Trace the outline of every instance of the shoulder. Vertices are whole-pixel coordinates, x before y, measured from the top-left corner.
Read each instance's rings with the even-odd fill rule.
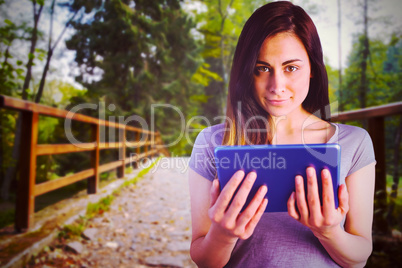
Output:
[[[375,161],[375,157],[373,145],[371,138],[369,134],[365,129],[355,126],[340,124],[334,124],[337,126],[337,130],[335,136],[336,141],[341,147],[342,165],[347,168],[347,175],[349,175],[355,171]]]
[[[197,173],[207,179],[211,181],[215,178],[216,173],[216,169],[214,155],[214,148],[222,144],[223,135],[225,130],[224,124],[219,124],[217,125],[211,126],[204,129],[199,133],[194,144],[189,163],[189,167]]]
[[[335,124],[338,126],[339,130],[339,134],[346,135],[350,135],[356,137],[368,135],[368,132],[364,129],[360,127],[350,125],[340,124]]]
[[[213,150],[214,148],[215,147],[222,144],[223,137],[225,129],[223,122],[222,124],[213,125],[203,129],[198,135],[195,142],[194,147],[197,148],[209,148]]]
[[[357,146],[366,145],[370,145],[371,147],[372,143],[371,138],[368,132],[364,129],[360,127],[350,125],[340,124],[336,124],[338,129],[337,133],[336,131],[337,138],[340,144],[353,147]]]

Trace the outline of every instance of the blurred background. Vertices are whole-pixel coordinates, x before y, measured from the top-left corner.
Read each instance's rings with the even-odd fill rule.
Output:
[[[224,114],[231,63],[238,37],[245,22],[255,9],[271,1],[211,0],[198,1],[160,0],[35,0],[0,0],[0,94],[68,110],[82,103],[95,103],[99,110],[81,109],[80,113],[96,117],[103,113],[106,120],[116,120],[120,116],[139,115],[156,128],[173,156],[189,156],[196,136],[207,125],[220,123]],[[401,1],[397,0],[299,0],[292,2],[303,7],[311,16],[317,27],[322,43],[329,80],[331,108],[335,113],[401,101],[402,36]],[[18,176],[18,149],[14,144],[20,130],[18,113],[2,109],[0,113],[0,154],[1,216],[0,225],[4,226],[13,222],[16,183]],[[386,139],[388,210],[382,213],[387,223],[387,235],[400,238],[402,229],[401,164],[400,160],[402,119],[400,115],[386,118]],[[88,153],[41,156],[37,159],[37,184],[86,169],[90,166]],[[64,120],[48,117],[40,117],[38,143],[66,143]],[[34,208],[38,210],[61,198],[65,198],[86,187],[84,181],[38,197]],[[385,254],[390,265],[400,262],[401,243],[388,243],[382,241],[376,248],[372,263],[377,263]],[[73,127],[74,136],[84,143],[90,139],[88,126],[77,123]],[[115,150],[103,150],[100,158],[105,162],[117,157]],[[172,108],[151,108],[156,104],[167,104],[177,107],[184,117]],[[181,138],[183,117],[188,134]],[[101,179],[108,180],[113,174],[104,172]],[[351,122],[365,128],[366,122]]]

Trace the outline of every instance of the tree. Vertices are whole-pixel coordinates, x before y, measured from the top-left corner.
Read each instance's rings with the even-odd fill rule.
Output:
[[[39,24],[43,9],[45,4],[45,0],[31,0],[33,11],[33,27],[29,28],[30,37],[26,39],[30,42],[27,64],[26,62],[26,72],[22,88],[21,97],[23,100],[27,100],[29,96],[28,90],[30,86],[32,78],[32,69],[35,63],[34,61],[38,54],[37,44],[38,38],[42,35],[39,29]],[[64,29],[57,39],[52,45],[53,18],[55,2],[57,1],[53,0],[50,7],[51,16],[49,34],[47,57],[37,94],[35,97],[35,102],[39,102],[43,92],[43,88],[45,84],[46,78],[50,63],[54,50],[61,39],[72,18],[77,14],[75,12],[71,19],[66,24]],[[13,165],[9,165],[2,183],[1,197],[4,199],[8,199],[9,194],[9,190],[12,180],[16,178],[18,162]],[[18,113],[12,153],[12,159],[19,159],[21,134],[21,117]],[[8,50],[11,45],[11,41],[9,46],[6,50],[5,62],[7,62],[8,56]],[[21,75],[21,70],[17,68],[17,72]],[[24,22],[20,27],[27,27]],[[12,26],[14,24],[10,21],[7,23]],[[17,61],[17,65],[22,63],[21,61]]]
[[[367,61],[366,80],[366,105],[371,106],[382,105],[380,104],[395,102],[401,99],[402,93],[402,89],[400,85],[401,80],[400,67],[401,61],[398,59],[401,51],[399,38],[394,35],[389,44],[384,44],[383,40],[370,40],[369,45],[370,49]],[[348,103],[345,103],[345,109],[350,110],[360,107],[360,102],[359,97],[361,86],[360,81],[362,81],[361,63],[363,59],[362,49],[364,46],[364,38],[360,37],[355,43],[349,57],[348,67],[345,70],[344,78],[346,91],[345,92],[345,99],[348,99]],[[400,150],[398,139],[399,120],[395,119],[387,119],[386,123],[387,165],[388,170],[398,164],[393,164],[391,159],[398,159],[398,154],[395,150]],[[376,215],[376,229],[382,232],[387,232],[387,225],[384,218],[387,201],[386,190],[385,188],[386,182],[378,179],[376,181],[376,201],[381,210],[378,209]]]
[[[1,61],[0,70],[0,94],[9,95],[14,95],[19,86],[19,84],[24,78],[23,73],[24,71],[21,67],[23,61],[17,60],[15,62],[12,52],[12,46],[15,41],[19,40],[23,40],[25,35],[29,30],[25,22],[21,23],[21,25],[17,25],[8,19],[4,20],[5,25],[0,28],[0,57]],[[14,137],[14,135],[4,135],[7,133],[12,133],[14,120],[10,112],[4,111],[0,115],[0,183],[3,184],[5,167],[14,165],[10,149],[13,146],[9,145],[10,138]],[[4,3],[5,2],[1,2],[0,5]]]
[[[205,88],[205,94],[208,98],[208,102],[204,103],[203,108],[203,113],[211,122],[215,116],[225,114],[225,109],[227,93],[227,88],[230,75],[231,64],[238,38],[244,24],[255,9],[263,4],[268,3],[265,1],[248,1],[248,2],[236,0],[215,0],[202,2],[205,6],[205,12],[196,12],[196,20],[199,26],[197,30],[203,35],[203,39],[204,45],[202,53],[205,63],[202,67],[201,71],[207,71],[211,80]]]
[[[399,187],[399,177],[402,172],[401,169],[402,166],[400,152],[402,150],[401,146],[402,134],[402,116],[399,116],[399,121],[398,118],[391,120],[387,123],[393,127],[386,133],[394,133],[393,139],[388,138],[389,147],[386,150],[391,152],[388,155],[394,156],[390,160],[389,166],[392,166],[393,170],[392,174],[393,178],[393,182],[389,201],[390,201],[387,214],[388,223],[392,226],[395,222],[396,216],[394,210]],[[390,77],[386,80],[389,87],[393,88],[394,94],[392,94],[390,101],[397,101],[402,99],[402,89],[401,85],[402,81],[402,38],[393,35],[389,46],[386,53],[386,59],[383,64],[384,75]]]
[[[359,90],[358,98],[360,102],[360,108],[364,108],[366,107],[366,103],[367,81],[367,65],[369,53],[369,48],[368,25],[368,0],[364,0],[363,7],[364,29],[363,33],[360,38],[361,38],[362,47],[361,48],[361,56],[362,54],[360,65],[361,70],[361,74],[360,78],[361,78]]]
[[[28,91],[27,93],[32,76],[32,67],[34,63],[35,53],[38,37],[38,24],[40,19],[44,4],[44,0],[36,1],[37,0],[32,0],[33,10],[33,21],[32,34],[30,40],[30,47],[28,56],[28,60],[26,66],[26,73],[22,89],[21,97],[25,101],[28,97]],[[9,197],[9,189],[12,181],[16,176],[17,169],[17,165],[12,165],[8,167],[3,183],[1,191],[1,197],[6,201]],[[19,159],[19,154],[21,135],[21,118],[19,115],[16,122],[16,127],[12,157],[14,159]]]
[[[342,45],[341,36],[342,23],[341,18],[341,0],[337,0],[338,8],[338,68],[339,66],[338,75],[338,81],[339,79],[338,85],[339,105],[339,111],[343,111],[343,105],[342,84],[342,54],[341,43]]]
[[[43,90],[45,83],[51,60],[55,49],[62,38],[66,30],[69,26],[71,22],[80,10],[76,10],[73,14],[71,18],[67,21],[64,28],[54,43],[52,43],[53,27],[54,11],[56,0],[53,0],[51,4],[50,13],[50,24],[49,31],[48,44],[46,61],[42,74],[39,86],[37,93],[35,97],[35,102],[39,104],[42,94],[43,94]]]
[[[189,101],[190,97],[198,92],[200,87],[195,84],[191,78],[199,63],[198,46],[190,32],[195,25],[181,9],[177,0],[167,1],[163,0],[153,1],[107,0],[101,1],[72,1],[71,8],[72,12],[83,7],[86,15],[79,17],[71,23],[76,32],[66,43],[68,49],[77,51],[75,60],[80,69],[80,75],[75,78],[88,89],[88,96],[94,101],[98,101],[102,97],[106,104],[114,104],[116,108],[112,111],[106,108],[107,115],[128,116],[135,114],[142,116],[150,124],[152,119],[151,108],[152,104],[167,103],[179,107],[184,114],[190,114],[195,107]],[[157,129],[163,129],[163,133],[171,133],[170,138],[166,135],[167,140],[174,141],[176,134],[181,131],[179,118],[173,109],[158,109],[155,116]]]

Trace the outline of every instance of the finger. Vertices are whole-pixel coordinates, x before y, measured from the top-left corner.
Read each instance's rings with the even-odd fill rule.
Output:
[[[322,217],[321,207],[320,202],[318,188],[317,178],[315,168],[311,167],[308,167],[306,171],[307,175],[307,198],[308,206],[310,214],[310,218],[316,219],[318,217]]]
[[[224,212],[226,211],[229,204],[236,190],[242,181],[245,175],[244,171],[242,170],[238,170],[240,171],[235,172],[231,179],[228,182],[222,190],[215,204],[216,208]]]
[[[254,231],[257,225],[261,218],[264,213],[268,203],[268,199],[266,198],[265,197],[262,201],[255,214],[246,226],[245,231],[245,235],[239,238],[244,239],[246,239],[250,237]]]
[[[295,178],[296,198],[296,204],[299,211],[300,219],[301,221],[305,223],[308,221],[309,213],[309,212],[306,200],[303,177],[299,175]]]
[[[323,209],[323,214],[324,218],[328,219],[332,216],[335,209],[335,205],[334,198],[332,180],[330,172],[326,169],[321,170],[322,186],[322,195],[323,205],[322,203]]]
[[[349,195],[347,191],[346,186],[347,185],[343,184],[339,187],[339,203],[338,210],[340,210],[343,217],[344,216],[345,216],[349,210]]]
[[[289,198],[287,203],[288,213],[290,216],[296,220],[299,220],[300,218],[300,217],[296,210],[296,205],[295,192],[292,192],[292,193]]]
[[[219,183],[218,179],[214,179],[212,183],[211,189],[210,192],[210,207],[212,207],[215,203],[219,196],[220,191],[219,190]]]
[[[259,188],[259,189],[253,198],[253,199],[247,207],[240,215],[238,219],[238,225],[241,226],[246,226],[249,222],[254,216],[261,205],[262,202],[267,192],[267,187],[268,186],[264,185]]]
[[[227,215],[234,216],[237,218],[238,215],[246,202],[248,196],[256,179],[256,174],[255,172],[251,172],[247,174],[247,175],[235,196],[227,212]]]

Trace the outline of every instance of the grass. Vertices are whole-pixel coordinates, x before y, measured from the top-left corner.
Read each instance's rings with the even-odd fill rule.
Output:
[[[112,195],[109,195],[104,198],[100,199],[99,202],[95,203],[89,203],[87,206],[86,216],[90,219],[99,214],[103,214],[106,211],[108,211],[111,204],[114,198],[114,197],[113,193]]]

